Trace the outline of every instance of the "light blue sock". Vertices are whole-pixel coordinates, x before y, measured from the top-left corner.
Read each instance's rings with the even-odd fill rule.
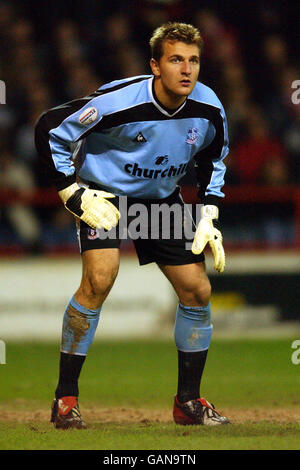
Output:
[[[97,310],[87,309],[78,303],[73,296],[68,304],[64,315],[63,322],[62,332],[61,351],[66,353],[78,355],[86,355],[93,340],[98,323],[102,306],[100,306]]]
[[[178,350],[185,352],[195,352],[205,350],[209,348],[213,327],[211,323],[210,307],[210,303],[204,307],[195,307],[185,306],[179,303],[177,308],[174,332],[175,342]]]

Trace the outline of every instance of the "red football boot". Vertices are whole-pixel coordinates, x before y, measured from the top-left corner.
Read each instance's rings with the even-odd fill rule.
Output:
[[[50,421],[54,423],[55,428],[60,429],[70,429],[68,428],[84,429],[86,428],[86,424],[82,419],[79,408],[77,397],[71,396],[67,396],[58,399],[54,399],[52,404],[51,417]]]
[[[213,405],[208,402],[204,399],[200,398],[188,401],[184,403],[179,403],[177,396],[175,396],[173,412],[173,416],[175,423],[183,425],[216,425],[227,424],[231,422],[225,417],[220,415],[216,410]]]

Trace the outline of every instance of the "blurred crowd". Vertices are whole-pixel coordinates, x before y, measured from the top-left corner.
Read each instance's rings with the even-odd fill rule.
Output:
[[[0,187],[26,193],[34,188],[49,187],[50,183],[40,168],[33,140],[34,123],[44,110],[70,100],[89,94],[108,81],[131,76],[150,73],[149,61],[150,57],[149,39],[155,27],[170,20],[177,20],[191,23],[200,29],[205,45],[202,58],[200,80],[214,89],[224,105],[228,119],[230,140],[230,155],[226,162],[228,169],[226,183],[232,185],[263,184],[274,187],[300,184],[300,106],[292,102],[293,82],[300,79],[299,60],[299,35],[296,8],[283,2],[245,1],[241,10],[236,2],[225,2],[181,0],[140,0],[126,2],[97,0],[53,2],[41,2],[38,9],[36,1],[0,1],[0,79],[6,83],[7,105],[0,105],[0,156],[1,162]],[[74,239],[74,234],[70,228],[73,218],[61,207],[46,211],[18,203],[2,210],[0,216],[0,243],[12,234],[29,250],[40,249],[41,242],[50,244]],[[194,184],[194,176],[191,168],[183,183]]]

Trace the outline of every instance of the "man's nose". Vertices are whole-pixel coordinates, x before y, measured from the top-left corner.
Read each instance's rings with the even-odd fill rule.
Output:
[[[184,61],[182,65],[182,73],[189,75],[191,72],[191,65],[189,61]]]

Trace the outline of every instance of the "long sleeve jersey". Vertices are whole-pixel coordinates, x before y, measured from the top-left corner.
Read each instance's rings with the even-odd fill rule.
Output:
[[[181,106],[174,111],[164,108],[156,98],[153,89],[153,75],[146,75],[115,81],[105,85],[89,96],[69,102],[46,111],[37,122],[35,130],[36,147],[49,177],[60,191],[77,180],[77,175],[82,182],[99,184],[103,188],[117,195],[125,195],[130,197],[160,199],[169,196],[175,189],[178,182],[186,172],[189,161],[194,159],[196,174],[201,202],[217,200],[225,196],[222,192],[225,170],[224,159],[228,153],[228,136],[226,116],[222,105],[213,90],[198,81],[192,92]],[[74,165],[74,152],[77,157]]]

